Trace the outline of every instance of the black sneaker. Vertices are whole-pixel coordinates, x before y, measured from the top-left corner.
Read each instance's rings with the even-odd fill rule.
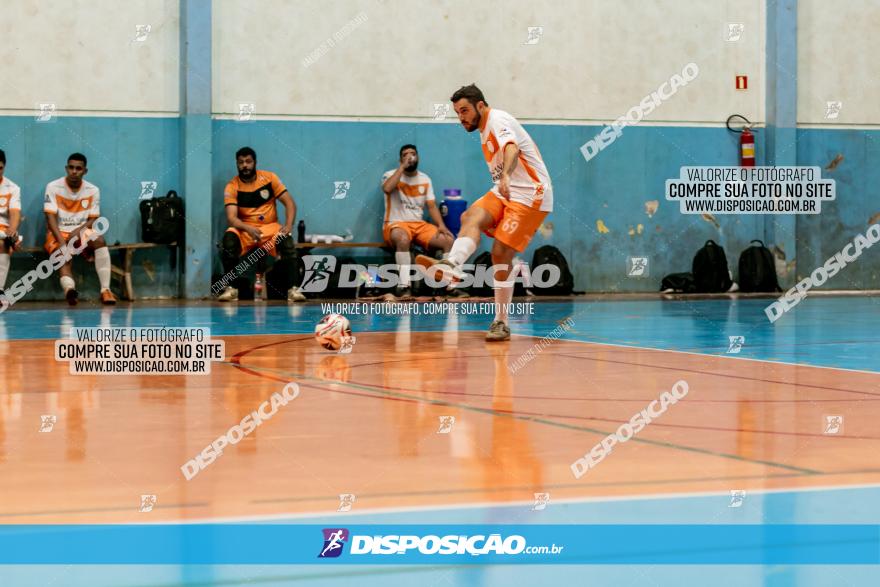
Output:
[[[448,288],[446,291],[446,297],[451,298],[456,298],[463,299],[471,297],[464,288],[459,288],[455,287],[453,288]]]
[[[395,297],[400,298],[413,298],[411,287],[398,287],[395,292]]]
[[[70,306],[76,306],[78,302],[78,292],[73,288],[69,288],[65,293],[65,297],[67,301]]]

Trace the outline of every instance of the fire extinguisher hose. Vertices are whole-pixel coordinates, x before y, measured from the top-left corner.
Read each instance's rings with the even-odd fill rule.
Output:
[[[747,118],[741,115],[737,114],[733,114],[727,119],[726,124],[727,129],[732,132],[737,133],[742,133],[745,128],[751,130],[752,124]],[[745,122],[742,128],[738,130],[731,127],[731,122],[738,118]]]

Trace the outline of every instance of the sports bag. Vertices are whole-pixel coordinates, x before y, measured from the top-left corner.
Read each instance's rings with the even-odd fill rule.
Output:
[[[773,255],[761,240],[752,240],[751,243],[759,243],[742,251],[738,264],[738,282],[741,292],[780,292]]]
[[[698,250],[693,260],[692,270],[697,293],[718,293],[728,291],[732,284],[724,250],[712,240],[708,240],[704,246]]]
[[[139,205],[141,217],[142,242],[162,244],[169,244],[181,241],[184,234],[184,208],[183,201],[173,189],[163,197],[142,200]]]

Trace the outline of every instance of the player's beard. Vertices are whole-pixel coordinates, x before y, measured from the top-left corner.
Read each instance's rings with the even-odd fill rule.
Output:
[[[418,167],[418,163],[417,161],[404,168],[404,171],[411,173],[416,171]]]
[[[251,169],[249,170],[239,170],[239,177],[244,181],[249,181],[255,178],[255,169]]]
[[[467,132],[472,132],[478,129],[480,126],[482,115],[477,111],[474,121],[469,125],[471,126],[466,127]]]

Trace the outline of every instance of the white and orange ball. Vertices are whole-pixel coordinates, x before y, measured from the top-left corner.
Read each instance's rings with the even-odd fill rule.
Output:
[[[325,349],[336,351],[341,348],[345,337],[351,336],[351,328],[349,320],[345,317],[339,314],[327,314],[318,323],[315,328],[315,337],[318,343]]]

